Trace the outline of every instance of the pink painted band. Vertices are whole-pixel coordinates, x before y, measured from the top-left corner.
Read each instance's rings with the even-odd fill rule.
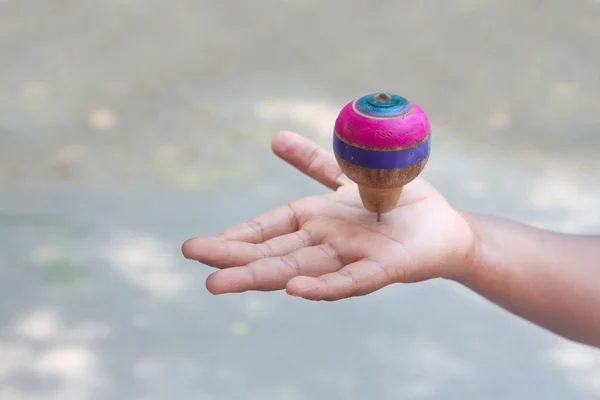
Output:
[[[344,139],[352,143],[365,146],[381,148],[389,148],[410,146],[425,139],[431,130],[429,121],[424,111],[417,104],[412,103],[413,110],[409,114],[395,118],[382,118],[370,117],[358,113],[354,110],[353,101],[347,104],[341,111],[335,122],[335,131]]]

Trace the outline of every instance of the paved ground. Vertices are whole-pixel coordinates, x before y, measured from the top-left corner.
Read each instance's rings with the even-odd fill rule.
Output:
[[[303,0],[213,1],[106,0],[102,1],[0,0],[0,235],[0,400],[49,399],[263,399],[594,399],[600,397],[600,353],[566,342],[506,313],[456,285],[439,281],[389,288],[371,296],[332,304],[314,304],[277,293],[211,297],[202,284],[209,270],[182,259],[178,247],[187,237],[212,233],[286,201],[324,190],[278,162],[268,151],[270,136],[280,128],[295,129],[328,146],[333,119],[345,101],[370,91],[387,90],[401,93],[423,105],[435,127],[435,149],[426,174],[457,206],[490,212],[565,231],[588,232],[600,230],[600,169],[595,157],[600,141],[600,4],[593,1],[441,0],[356,2]]]

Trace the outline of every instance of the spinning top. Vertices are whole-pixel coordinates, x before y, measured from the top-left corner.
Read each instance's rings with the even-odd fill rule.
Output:
[[[400,96],[389,93],[373,93],[351,101],[342,109],[335,122],[333,149],[339,166],[349,179],[357,183],[362,203],[367,210],[377,213],[377,221],[381,219],[381,214],[391,211],[398,203],[403,186],[415,179],[420,174],[428,160],[430,153],[430,124],[424,111],[417,105]]]

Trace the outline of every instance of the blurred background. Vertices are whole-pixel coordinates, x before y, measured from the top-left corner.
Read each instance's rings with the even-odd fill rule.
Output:
[[[179,247],[186,238],[213,233],[298,197],[326,191],[270,154],[270,139],[280,129],[296,130],[329,148],[334,118],[347,101],[373,91],[394,91],[420,104],[432,119],[434,151],[424,175],[460,208],[506,216],[539,226],[571,232],[597,232],[600,228],[600,50],[600,2],[591,0],[418,0],[414,1],[266,0],[252,1],[160,0],[0,0],[0,399],[5,400],[303,399],[596,399],[600,397],[600,352],[558,338],[513,316],[453,283],[438,281],[390,287],[367,297],[323,305],[288,297],[283,293],[253,293],[216,297],[207,294],[203,283],[210,269],[182,258]]]

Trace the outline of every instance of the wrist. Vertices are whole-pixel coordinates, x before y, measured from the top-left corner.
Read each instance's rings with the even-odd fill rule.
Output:
[[[485,258],[484,253],[485,249],[484,242],[484,229],[479,216],[459,209],[455,210],[464,221],[468,227],[469,233],[469,237],[466,243],[466,249],[461,253],[457,265],[451,269],[455,272],[446,278],[457,282],[458,283],[464,284],[475,277],[483,267]]]

